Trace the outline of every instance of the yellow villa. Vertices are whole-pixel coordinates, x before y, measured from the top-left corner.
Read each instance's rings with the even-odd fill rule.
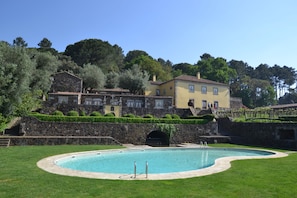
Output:
[[[209,80],[200,78],[200,73],[198,73],[197,76],[182,75],[175,78],[171,80],[164,82],[157,82],[154,76],[153,80],[145,93],[146,95],[155,96],[173,96],[173,105],[177,108],[185,109],[191,106],[202,110],[210,108],[217,109],[230,109],[230,98],[229,85]]]

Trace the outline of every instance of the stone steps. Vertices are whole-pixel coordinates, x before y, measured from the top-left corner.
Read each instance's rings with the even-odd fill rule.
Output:
[[[0,138],[0,147],[9,147],[10,143],[10,139],[8,138]]]
[[[9,138],[6,138],[10,140],[9,144],[10,146],[21,145],[58,145],[71,144],[84,145],[91,144],[96,145],[94,144],[111,145],[122,145],[118,140],[110,136],[9,136]],[[5,139],[4,137],[0,137],[0,140]]]
[[[191,106],[189,107],[191,112],[193,116],[197,116],[196,110],[192,107]]]

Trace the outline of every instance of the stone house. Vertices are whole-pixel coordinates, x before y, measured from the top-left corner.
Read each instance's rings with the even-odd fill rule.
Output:
[[[94,93],[84,93],[82,90],[82,79],[79,78],[67,72],[60,72],[53,76],[53,82],[51,91],[48,95],[48,100],[44,104],[43,113],[51,113],[56,110],[61,110],[64,114],[71,110],[84,111],[87,115],[94,111],[98,111],[103,114],[112,113],[118,116],[120,116],[131,113],[137,115],[142,116],[146,114],[150,114],[161,117],[168,113],[171,114],[176,113],[172,107],[172,96],[156,96],[136,95],[130,94],[128,90],[120,89],[109,89],[95,90]]]
[[[50,93],[65,92],[76,92],[81,93],[82,91],[83,83],[82,79],[68,72],[61,72],[57,73],[51,78],[52,82]]]
[[[88,114],[94,111],[98,111],[103,114],[112,113],[116,115],[116,116],[120,116],[131,113],[135,115],[142,116],[146,114],[151,114],[156,116],[161,117],[168,113],[170,114],[175,113],[172,107],[172,97],[165,96],[161,97],[156,97],[140,95],[127,95],[105,94],[79,93],[73,92],[60,92],[56,93],[48,93],[48,100],[44,104],[43,112],[50,113],[56,110],[60,110],[65,114],[71,110],[82,111]]]

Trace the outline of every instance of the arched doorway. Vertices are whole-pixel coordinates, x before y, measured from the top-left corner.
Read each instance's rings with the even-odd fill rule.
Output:
[[[163,147],[161,146],[165,147],[163,146],[169,146],[169,136],[165,133],[161,131],[157,130],[158,131],[153,131],[148,134],[146,140],[146,145],[152,146]]]

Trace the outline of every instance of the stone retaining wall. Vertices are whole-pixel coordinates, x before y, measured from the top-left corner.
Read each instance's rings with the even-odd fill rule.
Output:
[[[219,122],[219,133],[230,136],[231,143],[242,144],[260,146],[275,148],[288,149],[297,150],[297,123],[246,123],[232,122],[228,119],[219,119],[218,124]]]
[[[96,144],[105,145],[121,145],[121,144],[112,138],[107,136],[102,137],[98,136],[95,137],[91,136],[87,137],[77,136],[9,136],[10,142],[9,146],[16,146],[37,145],[64,145],[68,144],[85,145],[92,144],[92,145]],[[2,138],[8,138],[4,136],[0,136],[0,141],[1,139]]]
[[[39,121],[35,118],[29,117],[23,117],[19,129],[19,134],[14,133],[13,135],[22,135],[18,137],[11,137],[12,145],[43,145],[48,144],[52,145],[57,144],[129,144],[142,145],[146,143],[147,136],[152,132],[158,130],[155,124],[116,123],[77,123],[55,122],[43,122]],[[218,122],[211,122],[205,125],[185,124],[174,124],[177,130],[170,139],[170,144],[193,143],[199,143],[213,137],[219,142],[217,138],[224,137],[224,141],[227,136],[231,143],[286,149],[297,150],[297,123],[238,123],[232,122],[228,119],[219,119]],[[101,138],[103,137],[111,137],[109,138]]]
[[[123,123],[82,123],[50,122],[44,122],[40,121],[35,118],[31,117],[24,117],[21,122],[19,131],[20,135],[23,135],[27,137],[34,136],[75,136],[77,137],[82,136],[84,137],[109,136],[113,138],[123,144],[131,144],[140,145],[145,144],[148,134],[153,131],[158,130],[155,124]],[[216,135],[218,132],[218,127],[216,122],[212,122],[203,125],[191,124],[175,124],[177,131],[173,135],[170,140],[170,144],[178,144],[187,142],[190,143],[199,143],[201,140],[200,136],[211,135]],[[35,144],[41,144],[40,142]]]

